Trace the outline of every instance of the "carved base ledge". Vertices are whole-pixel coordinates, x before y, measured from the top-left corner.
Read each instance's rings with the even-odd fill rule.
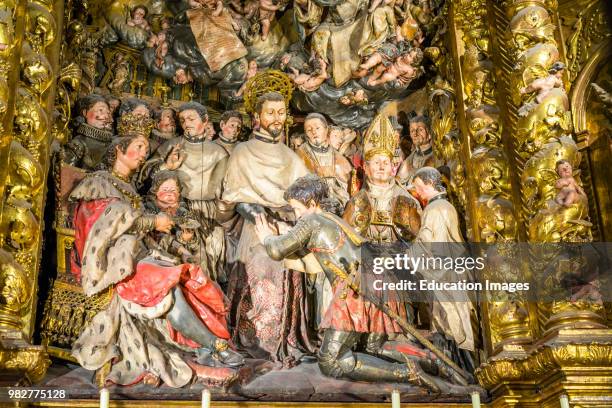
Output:
[[[51,363],[46,348],[42,346],[33,346],[21,341],[0,340],[0,386],[14,386],[19,385],[24,386],[28,386],[42,380],[46,373],[47,369]]]
[[[570,405],[583,408],[607,407],[612,406],[612,329],[561,329],[540,340],[537,344],[529,349],[509,348],[491,359],[477,370],[476,375],[481,385],[491,391],[494,399],[492,407],[553,407],[558,408],[560,394],[567,394],[570,400]]]

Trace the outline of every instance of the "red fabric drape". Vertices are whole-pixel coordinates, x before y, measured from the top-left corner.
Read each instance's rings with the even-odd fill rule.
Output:
[[[91,228],[109,204],[117,200],[117,198],[109,198],[90,201],[82,201],[78,203],[74,213],[75,237],[74,245],[75,249],[71,253],[70,267],[71,272],[79,283],[81,279],[81,260],[86,240],[90,232]]]
[[[160,302],[174,286],[179,285],[187,301],[195,313],[214,335],[223,339],[230,339],[226,318],[226,307],[223,293],[216,283],[207,278],[199,266],[184,264],[173,266],[163,266],[150,262],[140,261],[136,266],[136,271],[114,287],[118,295],[122,298],[146,307],[154,306]],[[71,260],[71,270],[80,283],[81,271],[81,259],[87,238],[92,231],[92,227],[105,210],[107,206],[118,199],[114,198],[89,201],[82,201],[77,205],[74,216],[75,234],[75,248],[72,253]],[[185,337],[168,324],[171,338],[180,344],[195,348],[201,346]]]

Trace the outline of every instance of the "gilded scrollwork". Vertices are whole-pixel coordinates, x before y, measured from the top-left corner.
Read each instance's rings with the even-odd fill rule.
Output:
[[[503,153],[500,149],[494,149],[482,146],[474,150],[472,154],[473,166],[472,164],[473,176],[477,182],[479,193],[481,195],[501,196],[505,198],[509,198],[510,187],[507,161]]]
[[[486,24],[488,3],[481,1],[457,2],[456,10],[457,16],[456,27],[459,40],[460,63],[462,78],[462,91],[464,103],[464,129],[463,149],[466,143],[469,147],[468,164],[465,164],[466,177],[470,177],[474,192],[473,203],[465,205],[473,207],[472,213],[479,233],[474,239],[493,244],[517,240],[519,230],[511,194],[509,159],[502,146],[502,124],[497,101],[496,88],[497,73],[494,69],[492,48],[494,43],[491,39],[490,26]],[[511,294],[488,303],[486,318],[490,327],[490,338],[494,351],[504,344],[522,343],[531,338],[529,315],[525,304],[513,298]],[[519,41],[526,41],[535,33],[526,26],[521,26],[524,32]]]
[[[51,363],[46,351],[42,346],[27,346],[23,347],[0,348],[0,370],[7,376],[12,374],[17,376],[17,378],[22,378],[18,385],[26,386],[31,385],[43,379],[46,372]]]
[[[24,44],[22,49],[21,60],[21,67],[22,79],[29,89],[39,97],[41,101],[43,93],[50,87],[52,82],[54,79],[53,70],[48,60],[44,54],[37,53],[26,44]]]
[[[509,25],[510,32],[512,33],[512,41],[517,52],[519,54],[535,45],[543,43],[549,43],[556,46],[556,42],[554,38],[554,33],[555,27],[552,23],[549,13],[545,8],[539,5],[532,5],[520,9],[512,18]]]
[[[13,197],[17,199],[25,200],[31,202],[39,193],[42,187],[44,178],[42,167],[26,149],[17,142],[13,140],[10,149],[9,177],[7,183],[9,187],[9,197]]]
[[[606,1],[594,0],[577,0],[564,4],[559,10],[562,29],[564,32],[569,79],[574,81],[587,61],[592,57],[594,48],[598,46],[604,40],[612,35],[609,22],[607,18],[606,5]]]
[[[517,357],[511,349],[505,357],[492,359],[476,370],[476,375],[482,385],[488,388],[504,382],[517,381],[542,381],[556,369],[567,369],[573,367],[583,367],[584,374],[591,386],[596,382],[605,381],[605,375],[597,372],[604,367],[609,367],[612,363],[612,344],[609,343],[609,330],[594,330],[569,330],[561,332],[559,340],[533,347],[528,352],[528,356],[521,355]],[[533,393],[526,398],[534,398]],[[516,395],[521,399],[525,397]]]
[[[31,294],[31,286],[27,274],[21,266],[13,258],[9,252],[0,249],[0,315],[7,314],[10,316],[21,316],[23,311],[26,306]],[[22,327],[13,327],[18,330]]]
[[[34,210],[31,204],[26,201],[17,199],[10,199],[5,202],[4,206],[2,224],[0,228],[8,233],[5,239],[8,247],[16,251],[27,251],[38,242],[39,223],[33,212]]]
[[[479,215],[478,221],[480,225],[481,234],[481,238],[485,243],[508,242],[512,242],[517,235],[517,223],[513,211],[513,206],[510,200],[499,197],[487,196],[485,195],[480,197],[476,207]]]
[[[5,3],[0,5],[0,74],[4,79],[11,68],[10,61],[10,57],[14,49],[15,43],[14,33],[13,10],[8,6],[10,5]]]
[[[28,5],[26,15],[26,30],[25,37],[35,53],[43,54],[48,46],[54,41],[57,29],[57,25],[54,18],[48,9],[48,8],[34,2],[30,2]]]
[[[588,201],[577,170],[582,157],[572,136],[573,128],[569,99],[567,92],[570,88],[569,78],[575,77],[572,73],[576,49],[569,49],[567,53],[570,64],[569,70],[564,61],[558,30],[553,21],[557,8],[556,2],[537,1],[528,3],[514,1],[508,3],[506,8],[508,41],[502,43],[501,49],[506,59],[516,59],[516,64],[501,64],[509,81],[507,107],[510,113],[507,122],[514,147],[513,158],[520,183],[521,214],[525,222],[527,239],[532,242],[587,242],[592,240]],[[595,313],[591,314],[592,303],[576,298],[569,309],[563,309],[569,302],[560,302],[553,308],[540,308],[537,313],[545,315],[540,320],[540,324],[550,329],[555,325],[578,324],[599,319]],[[576,313],[571,317],[559,318],[559,313],[566,313],[572,310]]]
[[[37,161],[41,156],[40,147],[47,136],[47,132],[49,125],[47,114],[41,105],[37,97],[31,92],[24,88],[17,89],[14,123],[15,127],[15,138],[23,144],[32,154]]]

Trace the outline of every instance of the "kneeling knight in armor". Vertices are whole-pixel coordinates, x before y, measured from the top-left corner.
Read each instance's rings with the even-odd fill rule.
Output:
[[[307,175],[296,180],[286,191],[285,198],[294,210],[298,219],[297,224],[285,234],[277,235],[263,216],[256,217],[256,231],[269,256],[276,260],[295,261],[300,257],[306,258],[312,254],[318,262],[321,271],[331,283],[333,290],[333,300],[325,313],[320,327],[324,330],[322,344],[317,355],[319,367],[324,375],[360,381],[393,382],[406,382],[439,392],[445,385],[435,377],[440,375],[450,377],[446,367],[430,352],[411,342],[386,341],[387,335],[404,333],[399,323],[355,291],[353,283],[359,281],[358,266],[361,255],[360,246],[366,240],[342,219],[323,209],[328,199],[328,186],[316,175]],[[405,319],[406,313],[402,303],[388,300],[387,305],[400,319]],[[312,262],[303,262],[311,268],[305,267],[304,271],[312,272]],[[355,351],[364,339],[365,351]]]

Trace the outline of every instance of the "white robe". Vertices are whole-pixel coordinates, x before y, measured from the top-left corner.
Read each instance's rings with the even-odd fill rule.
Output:
[[[442,253],[442,256],[456,256],[456,252],[462,245],[453,246],[453,242],[459,244],[464,242],[459,229],[459,221],[457,213],[452,204],[445,199],[437,199],[426,206],[423,212],[421,220],[421,226],[413,245],[409,250],[411,256],[416,257],[423,253],[427,256],[434,250],[436,254]],[[471,314],[473,307],[466,292],[436,290],[432,294],[434,298],[432,306],[432,325],[434,330],[444,333],[449,338],[454,339],[460,349],[474,351],[474,335],[471,323]],[[429,269],[420,271],[426,280],[435,280],[439,282],[458,282],[469,277],[464,274],[460,274],[450,270],[441,270]],[[444,249],[444,243],[450,243],[448,250]],[[428,243],[437,243],[432,247]]]

